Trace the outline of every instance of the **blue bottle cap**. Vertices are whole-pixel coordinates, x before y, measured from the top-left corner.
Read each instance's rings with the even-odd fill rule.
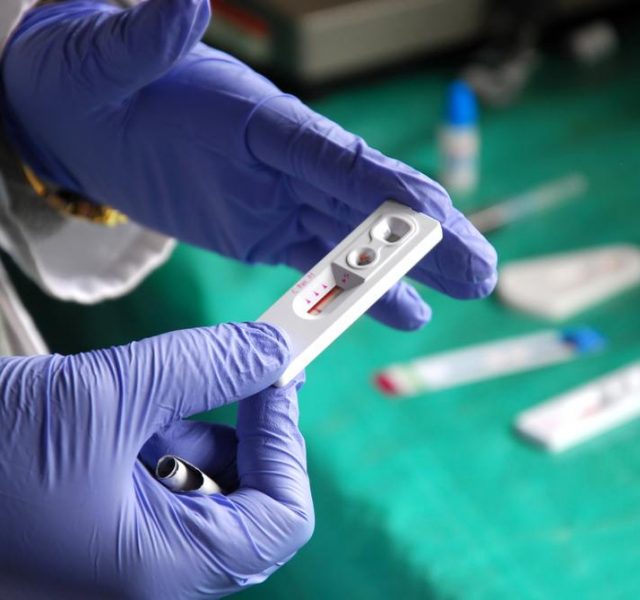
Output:
[[[477,105],[475,95],[472,89],[463,80],[456,80],[448,87],[445,111],[445,122],[450,125],[471,125],[477,123]]]
[[[563,330],[562,335],[563,340],[574,345],[577,351],[581,353],[586,353],[601,350],[607,345],[607,341],[606,337],[596,330],[590,327],[583,326],[581,327],[571,328]]]

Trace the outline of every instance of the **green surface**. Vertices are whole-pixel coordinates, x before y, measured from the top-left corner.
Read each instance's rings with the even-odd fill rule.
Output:
[[[287,567],[241,598],[539,598],[640,598],[640,422],[633,423],[564,454],[552,457],[520,441],[512,432],[513,418],[524,409],[640,356],[640,292],[637,288],[569,322],[597,326],[611,339],[608,352],[567,364],[403,401],[388,401],[371,386],[371,374],[382,366],[437,351],[548,327],[548,322],[509,311],[494,299],[462,303],[420,288],[435,310],[432,324],[417,335],[394,332],[364,318],[309,367],[302,396],[302,428],[308,442],[309,466],[318,516],[315,536]],[[482,185],[476,196],[460,202],[462,208],[474,208],[576,170],[587,174],[591,186],[583,198],[491,236],[503,264],[518,258],[612,242],[640,242],[640,48],[627,46],[620,57],[592,71],[558,60],[544,65],[517,107],[482,113],[483,162]],[[257,318],[298,276],[285,268],[247,267],[183,246],[171,261],[128,298],[91,308],[57,304],[34,295],[31,301],[54,348],[67,351],[115,343],[178,327]],[[365,137],[374,146],[427,172],[435,172],[434,136],[448,72],[424,70],[340,91],[315,103],[317,109]],[[228,411],[215,414],[217,419],[232,419]]]

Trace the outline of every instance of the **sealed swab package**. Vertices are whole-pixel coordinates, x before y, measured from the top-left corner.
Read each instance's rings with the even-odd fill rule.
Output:
[[[419,393],[444,389],[569,361],[584,355],[602,350],[606,346],[607,340],[598,330],[584,326],[559,330],[549,330],[494,341],[422,357],[408,363],[392,365],[377,374],[375,381],[378,388],[385,393],[397,397],[411,396]]]

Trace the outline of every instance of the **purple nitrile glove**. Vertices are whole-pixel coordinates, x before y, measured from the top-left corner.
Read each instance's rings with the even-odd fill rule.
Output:
[[[6,121],[11,136],[24,158],[41,176],[98,201],[115,206],[142,224],[189,242],[247,262],[284,263],[306,271],[385,200],[393,198],[442,222],[445,239],[410,273],[414,279],[457,298],[478,298],[490,293],[496,282],[496,253],[456,208],[440,185],[415,170],[368,147],[363,140],[316,113],[231,56],[198,43],[210,19],[209,0],[150,0],[126,11],[92,0],[72,0],[35,9],[27,14],[6,47],[2,71]],[[383,323],[402,329],[416,329],[430,318],[430,309],[411,286],[400,282],[369,311]]]
[[[0,595],[11,600],[113,598],[150,599],[215,598],[263,580],[294,553],[311,535],[314,519],[307,472],[304,441],[297,427],[297,392],[301,379],[284,388],[268,387],[280,376],[288,361],[288,344],[277,329],[263,323],[244,323],[175,332],[124,346],[72,356],[0,358]],[[140,460],[153,468],[157,457],[171,451],[195,463],[229,490],[228,495],[174,494],[159,483]],[[237,431],[221,426],[181,421],[182,417],[240,400]]]

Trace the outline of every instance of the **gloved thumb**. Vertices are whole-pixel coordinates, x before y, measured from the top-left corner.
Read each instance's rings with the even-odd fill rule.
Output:
[[[210,8],[208,0],[147,0],[130,9],[120,10],[91,1],[81,0],[47,7],[35,12],[28,20],[79,19],[73,31],[73,43],[68,47],[77,54],[71,57],[68,49],[65,53],[68,59],[80,62],[84,89],[102,102],[117,101],[128,96],[162,76],[200,40],[209,22]]]
[[[91,372],[100,389],[90,389],[91,396],[101,400],[94,410],[98,411],[104,421],[110,421],[116,433],[126,439],[127,446],[137,453],[143,443],[156,432],[185,417],[251,396],[271,386],[286,368],[289,358],[288,342],[279,330],[265,323],[229,323],[214,327],[183,330],[169,333],[122,346],[78,356],[83,363],[75,365],[79,373]],[[113,400],[107,403],[105,396]]]
[[[92,54],[96,71],[100,78],[97,89],[103,98],[105,93],[113,99],[124,97],[148,84],[163,75],[197,43],[204,33],[210,18],[209,0],[148,0],[133,8],[110,16],[103,21],[95,33]]]

